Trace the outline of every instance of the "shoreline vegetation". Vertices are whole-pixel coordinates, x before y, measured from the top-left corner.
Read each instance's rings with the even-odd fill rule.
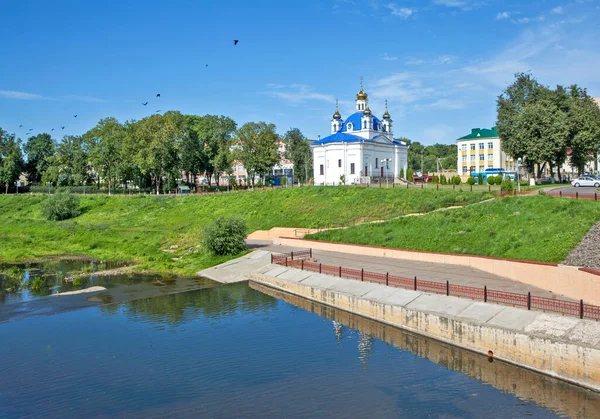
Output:
[[[245,219],[249,232],[279,227],[311,228],[348,225],[360,219],[390,219],[406,213],[427,212],[441,208],[478,202],[492,197],[487,191],[433,190],[386,188],[345,187],[302,187],[259,191],[241,194],[198,195],[180,197],[142,196],[133,197],[81,196],[81,214],[74,218],[62,221],[49,221],[42,216],[42,202],[48,197],[41,195],[3,195],[0,199],[0,263],[12,263],[50,258],[87,258],[110,261],[121,261],[136,265],[135,271],[146,271],[190,275],[238,256],[211,256],[201,245],[203,228],[218,217],[235,215]]]

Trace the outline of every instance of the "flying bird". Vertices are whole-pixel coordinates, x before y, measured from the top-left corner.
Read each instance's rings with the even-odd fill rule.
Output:
[[[61,130],[62,128],[64,131],[65,127],[66,126],[61,126]]]
[[[54,131],[56,129],[52,128],[51,131]]]
[[[238,44],[239,40],[234,40],[234,46]]]
[[[161,97],[161,94],[159,93],[155,96],[157,97]]]
[[[157,110],[156,113],[160,113],[161,111],[162,110]]]
[[[78,115],[76,115],[78,114],[74,115],[74,118],[77,118]]]
[[[19,125],[19,127],[23,127],[23,125]]]
[[[147,102],[141,104],[144,106],[145,106],[149,103]]]

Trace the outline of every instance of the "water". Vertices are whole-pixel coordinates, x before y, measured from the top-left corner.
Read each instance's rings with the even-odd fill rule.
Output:
[[[255,290],[244,284],[234,284],[54,314],[0,324],[0,417],[164,417],[169,415],[179,417],[405,417],[486,418],[571,416],[576,417],[599,417],[599,395],[499,362],[488,363],[487,358],[451,347],[337,310],[262,288]]]

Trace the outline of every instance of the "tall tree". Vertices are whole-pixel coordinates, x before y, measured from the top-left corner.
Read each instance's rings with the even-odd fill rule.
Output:
[[[190,115],[186,115],[186,123],[185,134],[182,140],[181,153],[181,168],[186,174],[188,182],[194,184],[196,183],[196,174],[206,172],[206,157],[204,153],[204,142],[200,140],[197,129],[193,126],[198,123],[201,117]]]
[[[84,139],[88,148],[89,158],[98,176],[98,180],[102,179],[106,182],[108,189],[108,195],[111,195],[111,190],[118,176],[118,170],[121,164],[123,143],[126,132],[124,127],[116,118],[110,117],[99,121],[98,124],[84,135]]]
[[[311,149],[307,139],[298,128],[292,128],[286,132],[283,138],[283,141],[285,145],[285,152],[284,157],[292,162],[294,166],[294,173],[295,177],[298,181],[303,183],[312,177],[313,166]]]
[[[39,183],[44,173],[47,169],[49,165],[49,158],[54,155],[55,149],[55,145],[50,135],[46,133],[42,133],[35,136],[29,137],[23,148],[27,158],[27,162],[25,168],[25,172],[30,183]]]
[[[156,195],[160,194],[161,187],[163,180],[177,176],[179,168],[179,154],[181,145],[185,132],[185,117],[178,112],[170,111],[162,115],[154,115],[143,119],[134,124],[133,133],[132,131],[135,152],[133,158],[141,173],[150,176],[156,189]]]
[[[215,181],[218,188],[220,180],[221,173],[225,173],[230,172],[233,161],[232,154],[229,148],[230,146],[229,142],[223,142],[220,144],[220,148],[214,160],[215,177]]]
[[[212,115],[206,115],[187,120],[191,123],[190,129],[196,132],[202,150],[204,167],[207,178],[210,186],[212,176],[215,174],[215,161],[220,149],[220,145],[224,142],[228,143],[236,129],[236,122],[229,117]]]
[[[20,145],[20,140],[16,139],[14,134],[8,134],[0,128],[0,183],[5,185],[5,193],[8,193],[9,187],[12,184],[17,181],[24,167],[23,158]]]
[[[56,145],[55,154],[49,158],[49,166],[43,175],[42,180],[46,182],[54,182],[59,186],[73,186],[80,185],[85,182],[87,183],[90,177],[89,162],[87,154],[85,150],[83,138],[80,136],[66,136]]]
[[[235,136],[239,147],[236,151],[236,159],[242,161],[247,172],[249,182],[254,186],[254,179],[257,175],[262,179],[280,160],[278,146],[280,139],[275,130],[275,125],[262,122],[256,123],[250,122],[245,124],[237,130]]]
[[[578,169],[579,174],[583,173],[586,163],[592,158],[597,161],[598,150],[600,149],[600,109],[592,97],[588,95],[586,90],[574,85],[569,88],[568,112],[570,123],[570,129],[568,141],[568,145],[571,149],[570,162],[572,166]]]

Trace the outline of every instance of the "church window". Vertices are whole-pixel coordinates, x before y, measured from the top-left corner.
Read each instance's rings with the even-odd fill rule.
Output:
[[[341,169],[342,165],[342,160],[340,159],[338,159],[338,167],[340,167]]]
[[[350,168],[350,174],[355,174],[355,163],[351,163]]]
[[[367,127],[367,122],[365,121],[363,121],[363,129],[366,129]]]
[[[324,165],[320,165],[320,175],[324,175]]]
[[[378,158],[376,158],[375,161],[375,168],[378,168]]]
[[[348,123],[347,126],[347,130],[349,130],[349,131],[353,129],[352,123]]]

